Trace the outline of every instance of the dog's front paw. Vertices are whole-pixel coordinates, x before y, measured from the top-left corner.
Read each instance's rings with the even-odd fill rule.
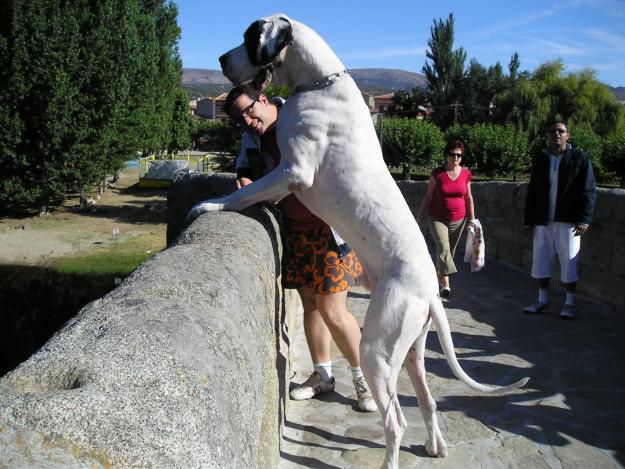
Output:
[[[187,215],[187,221],[190,222],[196,218],[203,213],[211,211],[218,211],[223,210],[224,204],[210,201],[205,201],[195,205],[189,212]]]

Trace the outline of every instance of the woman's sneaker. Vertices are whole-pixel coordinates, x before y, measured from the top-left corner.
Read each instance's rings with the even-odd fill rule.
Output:
[[[366,412],[373,412],[377,411],[377,406],[374,400],[366,382],[364,377],[360,377],[358,380],[354,380],[353,383],[357,393],[358,407],[361,411]]]
[[[333,390],[335,386],[335,377],[331,378],[330,383],[323,380],[319,373],[313,372],[306,381],[297,387],[291,390],[289,394],[291,399],[297,401],[310,399],[320,394]]]

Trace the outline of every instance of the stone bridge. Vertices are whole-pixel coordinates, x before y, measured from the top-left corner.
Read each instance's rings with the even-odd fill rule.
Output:
[[[189,207],[198,200],[232,191],[233,175],[196,176],[176,181],[168,195],[168,248],[141,266],[114,291],[87,306],[26,362],[0,379],[0,467],[90,467],[97,466],[180,467],[277,467],[280,459],[280,441],[288,403],[287,392],[291,375],[289,348],[294,317],[301,311],[295,295],[280,288],[281,243],[279,225],[270,206],[254,207],[240,213],[206,213],[187,228],[184,219]],[[595,224],[583,242],[580,289],[620,309],[625,305],[625,247],[625,190],[599,190]],[[485,229],[488,261],[498,259],[518,269],[527,269],[531,261],[531,243],[523,236],[522,217],[525,184],[490,182],[473,184],[477,213]],[[425,192],[426,182],[398,182],[410,206],[415,210]]]

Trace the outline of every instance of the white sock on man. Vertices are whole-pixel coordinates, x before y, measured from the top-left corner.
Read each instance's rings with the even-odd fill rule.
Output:
[[[574,302],[575,292],[571,292],[567,291],[566,296],[565,305],[573,306],[574,304]]]
[[[332,371],[332,362],[325,362],[323,363],[313,364],[314,371],[317,372],[326,383],[330,382],[333,376]]]
[[[352,374],[352,379],[353,381],[357,381],[359,378],[363,377],[363,373],[361,369],[361,367],[351,367],[350,365],[350,369]]]
[[[538,301],[546,304],[548,301],[548,290],[546,289],[539,288],[538,293]]]

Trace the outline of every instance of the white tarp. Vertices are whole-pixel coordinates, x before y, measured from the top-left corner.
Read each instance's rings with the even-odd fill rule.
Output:
[[[170,180],[179,174],[189,174],[189,161],[185,160],[147,160],[147,172],[145,177],[151,179],[161,179]]]

